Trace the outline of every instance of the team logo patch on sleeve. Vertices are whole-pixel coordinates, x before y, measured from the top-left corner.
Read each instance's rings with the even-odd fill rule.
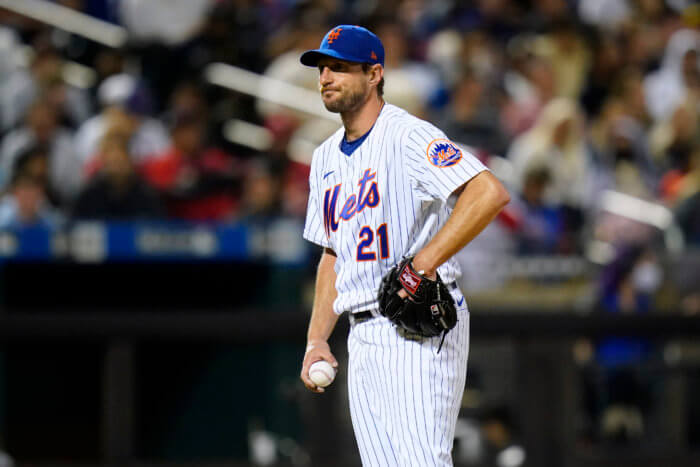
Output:
[[[441,168],[453,166],[459,162],[462,158],[462,151],[454,143],[447,139],[441,138],[432,141],[429,145],[426,152],[429,160],[433,165]]]

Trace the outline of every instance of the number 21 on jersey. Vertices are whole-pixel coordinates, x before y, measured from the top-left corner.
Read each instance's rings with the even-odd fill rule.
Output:
[[[368,226],[363,226],[359,233],[359,242],[357,248],[357,261],[373,261],[377,259],[377,255],[373,247],[375,235],[374,231]],[[379,226],[376,230],[376,236],[378,240],[378,249],[380,259],[385,259],[389,257],[389,250],[387,224],[385,223]]]

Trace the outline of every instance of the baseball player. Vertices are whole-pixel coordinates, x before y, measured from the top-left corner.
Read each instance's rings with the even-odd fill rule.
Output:
[[[315,295],[301,377],[309,391],[324,392],[309,379],[309,366],[320,359],[338,367],[327,342],[342,312],[350,318],[348,384],[351,416],[363,466],[450,466],[455,425],[465,384],[469,337],[469,316],[465,299],[455,282],[461,271],[453,256],[479,233],[510,200],[507,191],[476,158],[448,139],[439,129],[383,101],[384,48],[378,36],[360,26],[340,25],[328,32],[318,49],[307,51],[300,57],[303,65],[318,67],[321,98],[327,110],[341,114],[343,126],[315,150],[311,166],[309,200],[303,238],[324,247],[317,273]]]

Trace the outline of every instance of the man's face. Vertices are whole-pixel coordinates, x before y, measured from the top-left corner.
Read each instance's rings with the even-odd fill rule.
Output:
[[[35,105],[30,111],[27,117],[27,123],[34,133],[36,138],[43,143],[48,142],[56,129],[57,121],[55,112],[47,105]]]
[[[322,100],[328,111],[336,113],[343,113],[355,110],[361,106],[367,99],[370,93],[369,74],[364,72],[361,64],[349,62],[331,58],[323,58],[318,63],[320,75],[319,79]]]
[[[16,184],[13,191],[19,212],[19,215],[23,222],[31,223],[35,221],[41,208],[42,203],[45,198],[45,193],[41,184],[28,178]]]
[[[109,178],[118,179],[124,179],[131,175],[132,171],[132,165],[129,153],[127,148],[120,144],[115,142],[112,142],[103,146],[101,155],[103,165],[102,170]]]

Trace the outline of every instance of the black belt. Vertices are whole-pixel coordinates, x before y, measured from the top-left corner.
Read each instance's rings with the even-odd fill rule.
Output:
[[[348,313],[350,324],[356,324],[373,319],[375,316],[371,310],[365,310],[361,311],[352,313]],[[456,281],[447,284],[448,290],[454,290],[458,288]]]
[[[349,313],[349,318],[350,324],[358,324],[362,322],[367,321],[375,317],[371,310],[366,310],[353,313]]]

